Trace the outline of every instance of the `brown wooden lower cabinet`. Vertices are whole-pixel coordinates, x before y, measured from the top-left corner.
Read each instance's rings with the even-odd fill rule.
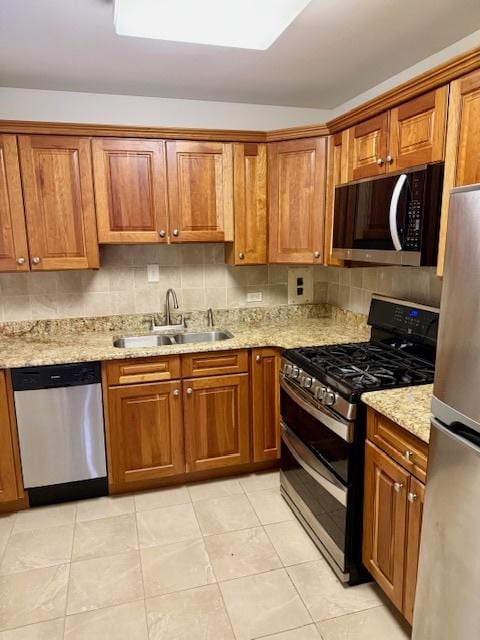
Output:
[[[270,348],[251,349],[251,388],[252,392],[251,403],[253,443],[253,458],[254,462],[276,459],[280,458],[280,412],[279,383],[280,355],[279,350]]]
[[[110,484],[152,480],[185,472],[181,385],[180,381],[128,385],[108,389],[108,442],[110,453],[109,460]]]
[[[397,461],[371,441],[367,440],[365,452],[365,472],[363,561],[377,583],[410,623],[413,618],[425,485],[409,471],[410,461],[406,459],[404,464]],[[398,436],[400,427],[369,409],[368,424],[368,439],[378,432],[377,415],[386,435],[385,446],[389,451],[389,422],[392,434]],[[426,457],[427,444],[418,441],[418,448],[423,449]],[[411,435],[406,433],[405,438],[411,442]]]
[[[5,371],[0,371],[0,503],[9,503],[22,499],[24,495],[21,474],[17,432],[14,415],[13,406],[13,400],[8,375]]]
[[[250,462],[249,413],[248,373],[239,375],[215,376],[185,380],[183,382],[185,432],[186,442],[186,464],[188,472],[206,470],[242,464]]]

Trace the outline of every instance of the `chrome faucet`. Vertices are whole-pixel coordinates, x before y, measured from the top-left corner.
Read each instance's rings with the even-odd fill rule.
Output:
[[[172,325],[171,311],[170,304],[170,295],[173,300],[173,308],[178,310],[179,306],[177,296],[173,288],[169,288],[166,293],[166,303],[165,301],[166,309],[166,316],[165,325]]]
[[[214,327],[215,325],[213,316],[213,312],[212,308],[209,308],[207,312],[207,319],[208,327]]]

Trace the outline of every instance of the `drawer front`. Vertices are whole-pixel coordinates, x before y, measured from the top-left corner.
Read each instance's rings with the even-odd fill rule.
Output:
[[[111,361],[104,364],[108,386],[117,385],[145,383],[166,381],[181,378],[181,373],[180,358],[175,356],[168,357],[159,357]]]
[[[182,377],[202,377],[211,375],[232,374],[242,373],[248,371],[248,354],[247,350],[237,350],[239,351],[216,352],[211,352],[186,355],[182,357]]]
[[[427,465],[428,451],[428,445],[395,423],[376,411],[369,408],[367,422],[367,433],[368,439],[385,452],[406,470],[423,482],[425,482]]]

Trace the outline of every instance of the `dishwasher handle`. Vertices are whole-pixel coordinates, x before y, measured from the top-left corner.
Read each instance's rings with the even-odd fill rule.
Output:
[[[12,382],[14,391],[20,391],[66,387],[78,386],[101,383],[101,367],[100,362],[86,362],[84,363],[77,363],[20,368],[12,370]]]

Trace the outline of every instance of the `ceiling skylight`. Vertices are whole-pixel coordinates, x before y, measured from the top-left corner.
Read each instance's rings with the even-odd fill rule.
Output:
[[[117,34],[121,35],[229,47],[264,50],[270,46],[308,4],[312,0],[115,0],[114,22]]]

